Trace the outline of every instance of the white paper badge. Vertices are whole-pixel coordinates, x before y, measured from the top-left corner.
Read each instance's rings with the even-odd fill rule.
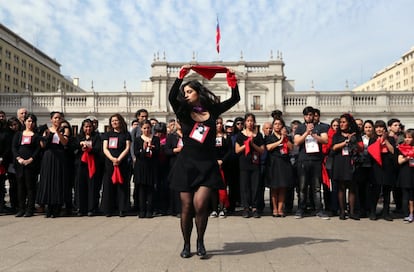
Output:
[[[108,148],[113,149],[117,149],[118,147],[118,138],[116,137],[109,137],[108,146]]]
[[[310,135],[307,135],[305,139],[305,147],[306,153],[316,153],[320,152],[318,142],[317,144],[317,140]]]
[[[207,126],[202,123],[195,123],[191,132],[189,136],[193,139],[201,143],[203,143],[205,140],[210,129],[211,128]]]

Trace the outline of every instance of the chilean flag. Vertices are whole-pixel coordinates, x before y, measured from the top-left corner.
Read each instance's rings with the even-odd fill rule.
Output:
[[[220,51],[220,37],[221,39],[220,33],[220,29],[218,17],[217,18],[216,33],[216,49],[218,54]]]

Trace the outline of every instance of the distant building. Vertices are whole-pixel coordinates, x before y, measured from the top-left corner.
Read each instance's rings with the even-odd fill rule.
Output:
[[[403,54],[399,60],[383,69],[375,73],[370,80],[359,86],[352,91],[403,91],[409,90],[410,91],[414,91],[414,46],[407,53]]]
[[[60,71],[60,64],[6,27],[0,23],[0,92],[5,93],[40,92],[84,92],[78,85],[78,79],[65,78]]]

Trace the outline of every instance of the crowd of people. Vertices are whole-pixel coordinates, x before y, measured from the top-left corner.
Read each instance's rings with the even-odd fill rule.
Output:
[[[258,125],[252,112],[234,119],[225,120],[219,115],[236,102],[210,108],[214,120],[209,126],[194,126],[194,120],[171,97],[170,101],[179,118],[163,122],[150,118],[147,109],[137,110],[135,120],[128,126],[121,114],[115,114],[109,117],[109,131],[99,132],[97,119],[90,115],[82,122],[79,133],[75,136],[63,113],[51,112],[50,126],[38,126],[36,115],[23,108],[17,110],[17,116],[9,118],[0,110],[0,213],[24,217],[44,213],[45,217],[113,215],[123,216],[135,214],[140,218],[151,218],[156,215],[171,215],[184,217],[182,227],[188,241],[188,229],[192,227],[193,210],[197,209],[196,224],[205,225],[208,216],[224,218],[229,215],[258,218],[267,214],[266,205],[271,209],[269,215],[282,218],[291,215],[298,219],[309,216],[359,220],[364,217],[374,220],[381,218],[388,221],[400,218],[405,222],[413,222],[414,203],[414,129],[405,129],[398,119],[382,120],[361,120],[346,112],[328,124],[320,122],[320,110],[309,106],[304,108],[302,121],[294,120],[286,125],[281,111],[272,112],[271,121]],[[212,141],[216,148],[192,149],[193,142],[183,138],[183,132],[199,142]],[[208,181],[197,177],[199,171],[215,172]],[[211,190],[200,190],[190,194],[192,187],[202,187],[206,182]],[[265,188],[269,188],[269,203],[264,203]],[[211,164],[204,159],[212,156],[217,163]],[[207,134],[211,126],[215,126],[215,135]],[[200,88],[196,82],[191,82],[190,88]],[[195,116],[202,119],[204,114],[201,110]],[[392,200],[395,204],[395,210],[389,210]],[[377,209],[381,202],[383,209]],[[7,192],[9,202],[5,201]],[[9,185],[6,192],[6,180]]]

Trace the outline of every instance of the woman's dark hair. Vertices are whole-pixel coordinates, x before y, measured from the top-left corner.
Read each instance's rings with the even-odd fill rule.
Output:
[[[413,137],[414,139],[414,129],[410,128],[411,129],[407,129],[404,134],[405,138],[407,136],[405,135],[410,135],[412,139]],[[413,145],[414,145],[414,141],[410,144]]]
[[[166,134],[167,132],[167,127],[166,123],[162,122],[157,123],[154,127],[154,133],[159,133]]]
[[[9,129],[11,125],[12,127],[12,124],[16,122],[18,125],[20,131],[22,126],[21,124],[17,117],[13,116],[14,117],[10,117],[7,121],[7,126]]]
[[[330,122],[330,124],[331,129],[334,122],[338,122],[338,124],[339,126],[340,118],[335,118],[331,120],[333,121]]]
[[[256,118],[254,114],[252,113],[246,113],[244,117],[244,123],[246,121],[248,117],[252,117],[255,124],[256,122]]]
[[[50,118],[54,118],[52,117],[56,114],[58,114],[62,117],[60,118],[64,118],[64,114],[62,112],[56,111],[52,111],[50,114]]]
[[[71,124],[65,119],[63,119],[60,124],[60,125],[64,124],[64,123],[68,125],[68,128],[70,133],[69,137],[71,137],[73,134],[73,132]],[[61,127],[62,133],[64,133],[64,128]]]
[[[243,122],[242,123],[244,126],[244,121],[243,117],[237,117],[234,119],[233,126],[233,134],[236,134],[240,132],[240,131],[237,126],[238,121],[239,122]]]
[[[181,84],[179,98],[178,96],[179,101],[183,102],[185,101],[184,92],[184,87],[188,86],[195,90],[198,94],[200,103],[202,107],[209,111],[210,110],[217,104],[221,102],[220,101],[218,97],[212,92],[197,80],[191,80],[182,85]]]
[[[285,127],[286,127],[285,121],[283,120],[282,116],[275,116],[273,119],[272,124],[272,128],[274,123],[274,122],[278,120],[279,121],[282,123],[282,128]],[[273,128],[272,129],[273,131]]]
[[[84,129],[83,131],[84,126],[88,123],[90,124],[92,128],[91,131],[91,135],[94,135],[95,133],[94,129],[93,128],[93,121],[89,119],[84,119],[86,120],[82,121],[81,126],[79,133],[79,137],[82,138],[86,137],[85,136]]]
[[[382,120],[377,120],[374,124],[374,128],[380,127],[384,128],[387,133],[387,127],[386,123]]]
[[[38,127],[37,126],[37,119],[36,115],[32,113],[29,113],[25,115],[24,121],[25,121],[30,118],[34,124],[34,128]]]
[[[109,131],[114,131],[114,129],[112,127],[111,122],[112,118],[116,117],[119,120],[120,124],[120,132],[123,133],[127,133],[127,125],[125,120],[122,115],[121,115],[118,113],[111,115],[109,119]]]
[[[356,123],[354,118],[351,114],[347,113],[345,113],[341,115],[339,119],[345,118],[347,120],[348,124],[348,130],[343,132],[350,133],[355,133],[357,137],[358,136],[360,135],[360,131]],[[340,128],[338,128],[337,133],[340,134],[342,132]]]
[[[363,127],[365,127],[365,124],[370,123],[368,124],[372,124],[371,125],[374,129],[374,122],[373,121],[368,119],[369,120],[365,120],[363,124]]]

